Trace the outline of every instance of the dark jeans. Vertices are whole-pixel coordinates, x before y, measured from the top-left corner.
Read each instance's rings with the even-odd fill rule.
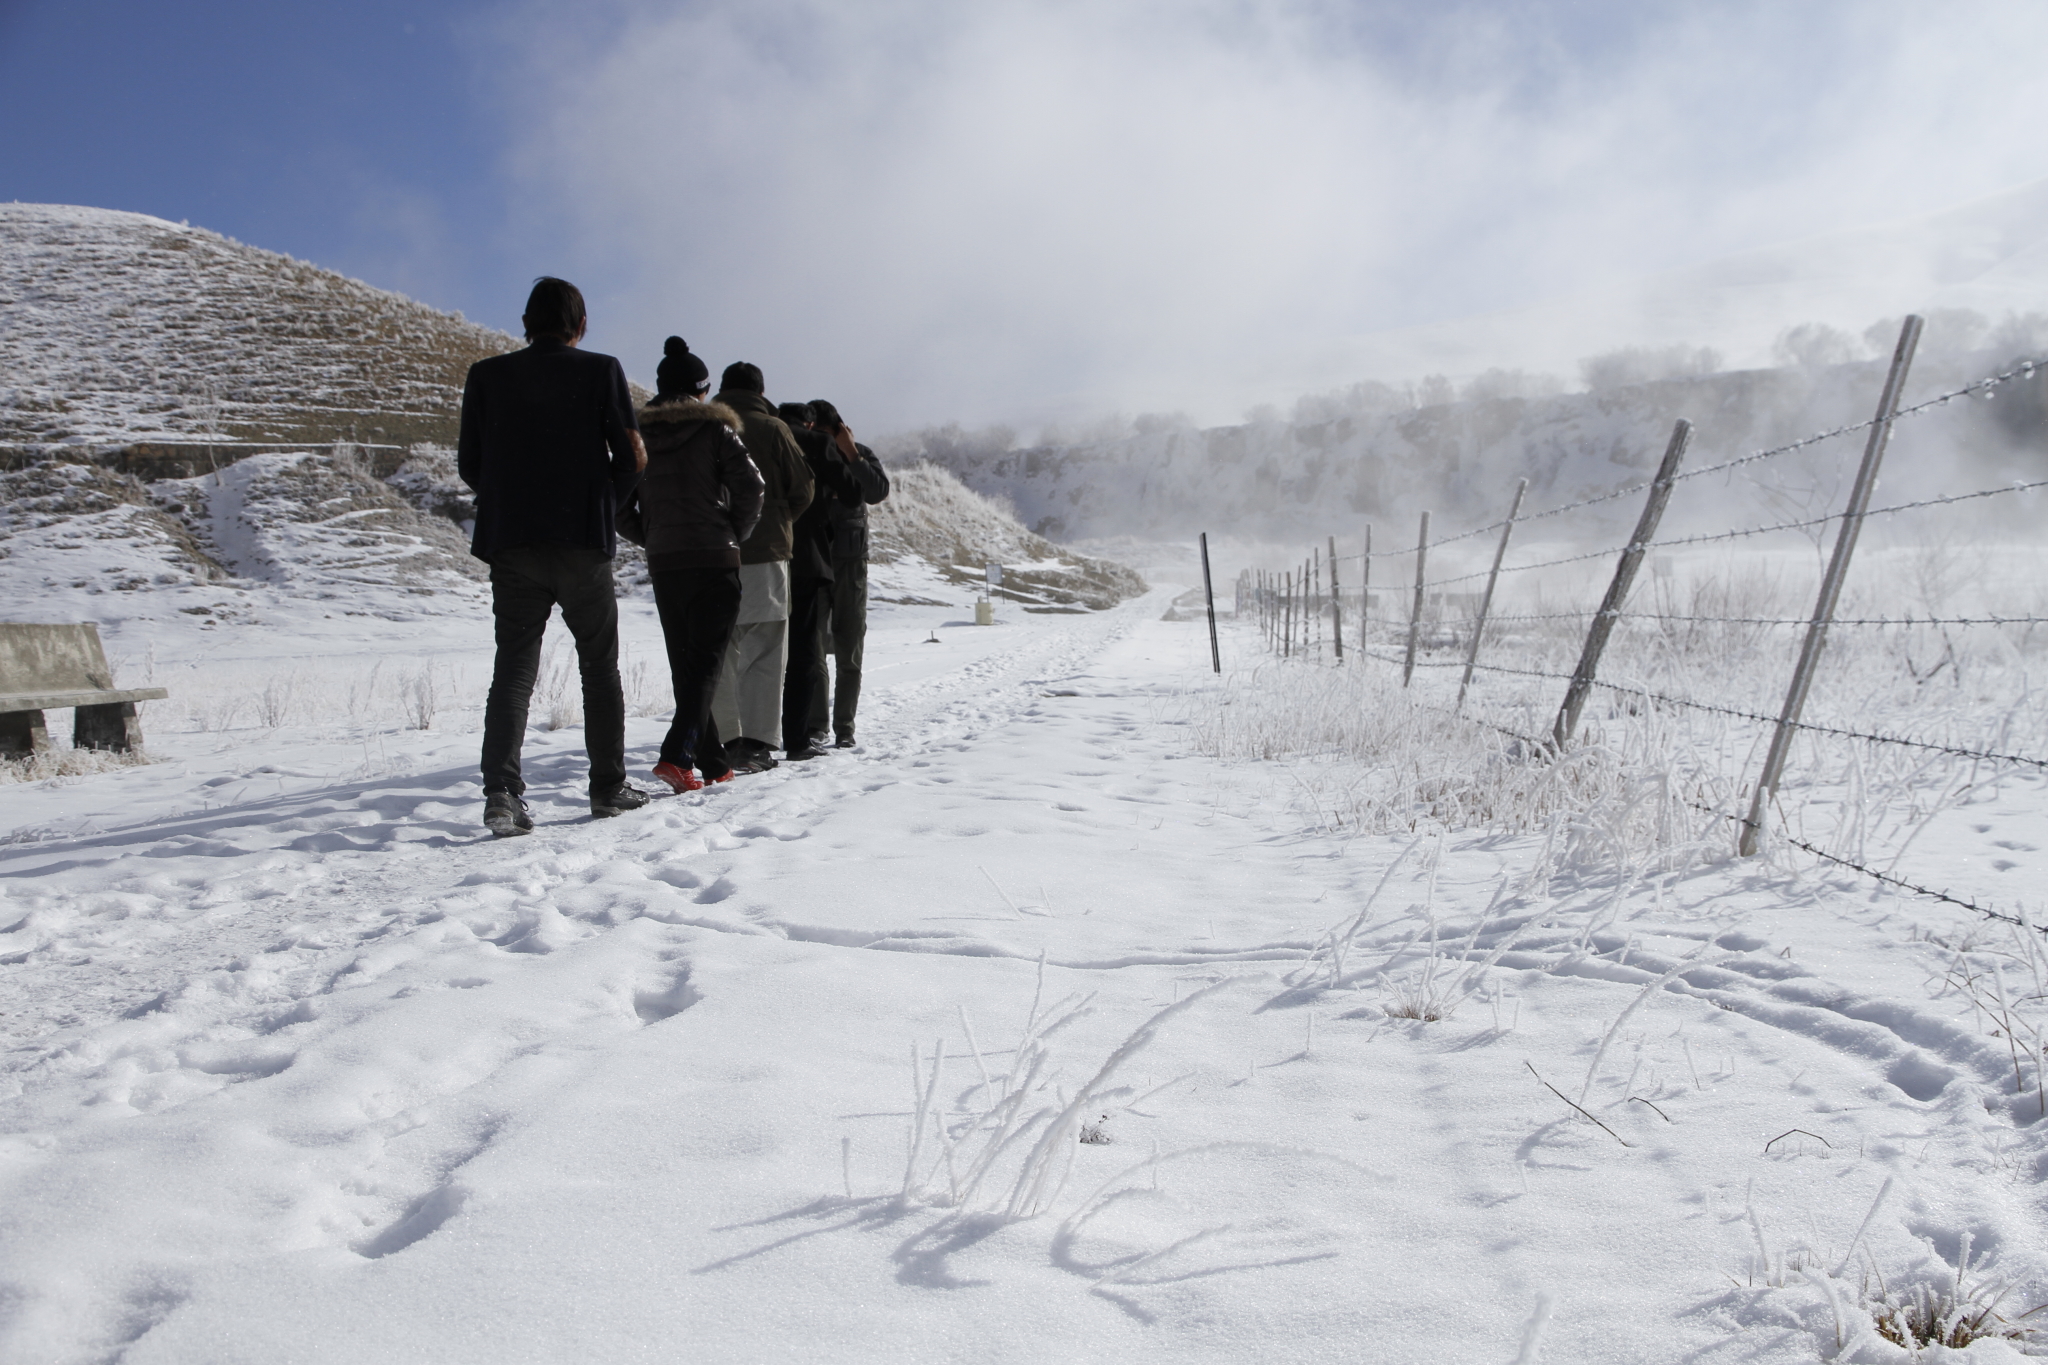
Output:
[[[684,770],[699,767],[707,779],[716,779],[730,770],[711,710],[722,659],[740,607],[741,586],[738,568],[706,568],[656,570],[650,575],[669,660],[675,701],[674,718],[661,746],[660,759]]]
[[[825,580],[792,580],[788,634],[788,656],[784,681],[782,738],[786,752],[802,748],[813,733],[810,722],[814,699],[820,697],[829,683],[821,640],[822,627],[830,605],[833,583]]]
[[[829,648],[835,657],[836,675],[830,698],[830,728],[836,739],[849,740],[854,737],[855,719],[860,694],[867,613],[868,579],[866,560],[834,562],[835,581],[828,618],[821,623],[821,649]],[[825,733],[828,723],[828,702],[822,686],[811,702],[808,728],[813,735]]]
[[[625,781],[623,693],[617,666],[618,646],[617,612],[611,561],[598,550],[545,546],[499,550],[490,565],[497,654],[486,709],[482,761],[484,791],[523,794],[520,751],[550,611],[557,604],[575,641],[580,666],[591,792],[609,795]]]

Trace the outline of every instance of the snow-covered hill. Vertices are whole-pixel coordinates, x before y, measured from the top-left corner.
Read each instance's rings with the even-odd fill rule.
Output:
[[[345,452],[285,452],[255,456],[192,479],[143,482],[95,466],[51,461],[0,476],[0,616],[20,621],[95,620],[105,630],[132,623],[141,629],[195,617],[208,626],[251,625],[312,640],[322,619],[370,614],[396,620],[485,610],[481,565],[468,555],[465,537],[452,522],[417,509]]]
[[[137,214],[65,206],[0,204],[0,453],[16,472],[0,475],[0,582],[20,619],[126,620],[187,611],[220,622],[265,616],[253,602],[324,601],[343,591],[364,594],[347,609],[403,617],[474,608],[480,576],[458,528],[473,512],[450,458],[465,371],[474,360],[518,345],[513,338],[333,273],[202,230]],[[1015,566],[1010,595],[1034,606],[1103,608],[1145,588],[1123,567],[1059,551],[944,473],[904,470],[897,495],[876,514],[883,590],[936,601],[952,597],[990,561]],[[187,445],[210,440],[242,443],[206,462],[221,465],[203,476],[145,482],[79,462],[106,450],[148,440]],[[351,447],[356,441],[388,448],[376,472]],[[629,549],[621,581],[645,591],[645,577]],[[267,444],[338,443],[325,451],[263,452]]]
[[[397,622],[489,614],[483,567],[469,555],[462,521],[472,513],[448,450],[423,446],[389,480],[376,478],[348,449],[257,454],[196,478],[142,481],[92,465],[47,461],[0,477],[0,619],[97,621],[104,631],[133,626],[138,636],[181,619],[286,632],[297,647],[314,649],[325,632],[353,630],[346,618],[368,615]],[[891,498],[876,509],[874,590],[878,595],[963,606],[988,562],[1010,566],[1009,596],[1029,608],[1098,609],[1145,591],[1143,580],[1126,568],[1060,550],[1028,532],[1006,510],[964,489],[951,474],[927,467],[899,472]],[[643,559],[629,545],[618,568],[622,594],[648,595]]]
[[[871,510],[872,555],[876,563],[894,568],[910,560],[930,564],[953,585],[970,588],[986,583],[986,565],[1002,565],[1004,573],[998,596],[1025,604],[1024,610],[1103,609],[1147,591],[1141,576],[1124,565],[1075,553],[1025,529],[1010,508],[969,490],[953,473],[926,463],[893,472],[891,498]]]
[[[134,213],[62,205],[0,204],[0,447],[109,446],[150,439],[304,442],[452,443],[463,377],[470,362],[518,345],[508,336],[352,279],[200,229]]]

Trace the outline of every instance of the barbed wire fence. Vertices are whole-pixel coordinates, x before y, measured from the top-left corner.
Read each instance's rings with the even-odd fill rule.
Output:
[[[1998,743],[1876,724],[1835,723],[1806,716],[1831,631],[1892,632],[1902,640],[1937,631],[1946,652],[1923,671],[1906,656],[1916,684],[1960,668],[1951,629],[2020,630],[2029,640],[2048,616],[2004,613],[1842,614],[1838,610],[1862,529],[1871,520],[2027,494],[2048,487],[2048,480],[2025,480],[1871,507],[1889,437],[1898,423],[2048,371],[2048,360],[2029,359],[1907,406],[1899,402],[1924,325],[1918,316],[1905,319],[1873,417],[1714,463],[1685,468],[1693,427],[1680,419],[1652,478],[1531,512],[1522,510],[1529,480],[1519,482],[1505,517],[1432,539],[1430,513],[1422,512],[1414,542],[1375,549],[1370,525],[1359,553],[1339,555],[1335,536],[1284,571],[1245,570],[1236,582],[1236,614],[1253,622],[1265,647],[1284,659],[1347,659],[1363,664],[1399,667],[1402,687],[1459,669],[1451,714],[1512,739],[1518,758],[1551,762],[1572,748],[1593,697],[1610,699],[1603,725],[1644,717],[1691,714],[1746,728],[1751,754],[1768,732],[1763,760],[1740,782],[1741,799],[1726,806],[1688,802],[1731,828],[1739,854],[1751,857],[1775,842],[1905,892],[1961,906],[1985,917],[2048,932],[2048,927],[1899,868],[1917,827],[1883,867],[1858,847],[1854,819],[1838,819],[1835,842],[1807,834],[1780,804],[1780,789],[1797,744],[1830,743],[1966,763],[1991,775],[2048,773],[2048,745],[2039,732]],[[1796,531],[1820,542],[1830,530],[1835,538],[1809,615],[1681,608],[1663,591],[1648,606],[1632,605],[1638,572],[1651,552],[1747,542]],[[1853,486],[1842,507],[1825,513],[1659,538],[1662,516],[1680,485],[1859,435],[1865,439]],[[1653,683],[1654,667],[1602,676],[1618,633],[1653,642],[1700,630],[1756,636],[1756,654],[1775,632],[1798,635],[1790,677],[1775,711]],[[1623,543],[1511,561],[1509,552],[1516,529],[1633,498],[1643,499],[1635,530]],[[1598,609],[1493,612],[1502,582],[1540,582],[1546,572],[1602,561],[1615,565]],[[1476,678],[1517,683],[1521,725],[1466,709]],[[1495,535],[1490,567],[1429,577],[1432,551]],[[1535,723],[1537,685],[1563,685],[1547,734]],[[1467,611],[1461,627],[1448,629],[1433,608]],[[1546,661],[1570,641],[1578,645],[1570,668]],[[1373,579],[1412,566],[1394,585],[1375,589]],[[2023,669],[2014,712],[2031,706]]]

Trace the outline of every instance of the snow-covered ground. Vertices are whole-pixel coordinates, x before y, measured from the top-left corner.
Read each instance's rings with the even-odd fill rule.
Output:
[[[1105,612],[968,623],[965,600],[935,577],[922,594],[954,605],[877,605],[858,748],[594,823],[583,810],[580,728],[534,729],[526,748],[540,828],[525,841],[484,838],[475,768],[487,622],[444,592],[422,613],[247,624],[154,614],[111,628],[126,680],[145,652],[174,694],[149,729],[155,764],[0,790],[0,1358],[12,1361],[1791,1361],[1906,1359],[1870,1334],[1865,1291],[2004,1284],[2008,1316],[2048,1299],[2048,1133],[2032,1071],[1947,978],[1997,969],[2009,994],[2040,991],[2043,960],[1964,912],[1833,877],[1729,860],[1620,881],[1579,843],[1477,829],[1380,835],[1304,826],[1298,765],[1204,758],[1193,736],[1220,698],[1200,621],[1159,619],[1191,579],[1149,563],[1154,592]],[[335,700],[379,660],[444,664],[432,726]],[[328,703],[257,726],[261,683],[289,676]],[[659,658],[650,610],[622,602],[632,653]],[[1263,657],[1251,626],[1225,623],[1226,668]],[[628,723],[634,769],[651,764],[663,717]],[[249,707],[201,728],[202,696],[239,687]],[[2012,1359],[2015,1347],[1984,1341],[1960,1358]]]

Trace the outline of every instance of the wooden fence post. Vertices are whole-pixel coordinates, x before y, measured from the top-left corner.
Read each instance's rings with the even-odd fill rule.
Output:
[[[1571,740],[1596,677],[1599,660],[1618,620],[1638,569],[1670,497],[1673,479],[1692,436],[1692,425],[1683,418],[1676,421],[1667,449],[1653,481],[1641,516],[1628,545],[1624,548],[1602,605],[1593,620],[1553,730],[1552,747],[1561,751]]]
[[[1283,658],[1291,657],[1293,646],[1294,576],[1291,570],[1286,576],[1285,603],[1283,610],[1284,625],[1283,636]]]
[[[1827,568],[1787,694],[1739,841],[1740,856],[1752,856],[1758,851],[1765,812],[1778,787],[1791,742],[1797,729],[1853,553],[1895,418],[1903,385],[1916,351],[1923,324],[1923,318],[1910,314],[1904,321],[1856,479],[1843,513],[1836,544]]]
[[[1461,711],[1468,687],[1472,679],[1497,580],[1513,528],[1526,494],[1528,480],[1524,477],[1519,482],[1492,564],[1483,595],[1453,713]]]
[[[1332,608],[1333,647],[1336,662],[1341,664],[1343,657],[1341,594],[1339,583],[1338,561],[1333,534],[1329,539],[1329,555]]]
[[[1311,607],[1311,593],[1316,590],[1309,584],[1309,561],[1300,561],[1300,610],[1294,614],[1294,628],[1300,631],[1300,653],[1305,660],[1309,655],[1315,613]]]
[[[1323,570],[1320,547],[1312,547],[1312,586],[1310,598],[1314,624],[1314,641],[1316,653],[1320,657],[1322,641],[1321,636],[1321,598]]]
[[[1297,613],[1296,623],[1299,634],[1300,651],[1304,656],[1308,654],[1311,642],[1310,577],[1310,561],[1303,561],[1300,567],[1298,583],[1300,603]]]
[[[1305,559],[1300,565],[1297,573],[1298,605],[1295,620],[1295,628],[1298,633],[1299,652],[1306,656],[1309,645],[1308,603],[1309,587],[1309,564]]]
[[[1361,578],[1361,613],[1359,627],[1359,647],[1363,661],[1370,658],[1369,619],[1369,597],[1372,550],[1372,527],[1369,522],[1365,528]]]
[[[1421,514],[1416,557],[1416,577],[1404,666],[1403,681],[1404,689],[1411,683],[1419,637],[1419,629],[1424,603],[1425,580],[1424,576],[1430,514],[1426,510]]]
[[[1220,649],[1218,641],[1210,561],[1205,531],[1200,536],[1201,555],[1209,634],[1212,652],[1212,666],[1215,673],[1220,675]]]

